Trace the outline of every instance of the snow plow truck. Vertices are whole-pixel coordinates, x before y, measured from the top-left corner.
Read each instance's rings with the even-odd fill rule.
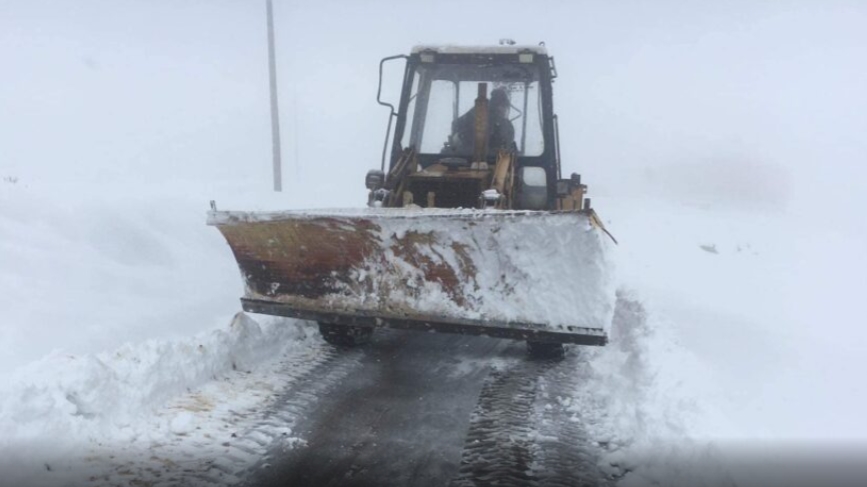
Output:
[[[564,179],[561,174],[559,127],[553,107],[553,82],[557,75],[555,64],[544,46],[501,45],[488,47],[416,46],[409,55],[389,56],[380,61],[377,101],[390,110],[380,168],[369,170],[364,181],[369,192],[366,208],[339,210],[295,210],[272,212],[217,211],[213,203],[207,223],[218,228],[232,249],[246,286],[241,306],[248,312],[297,318],[316,322],[325,341],[343,347],[365,343],[377,328],[386,327],[449,333],[476,334],[526,341],[531,356],[562,355],[563,344],[605,345],[613,311],[614,293],[609,254],[613,241],[586,198],[587,187],[576,173]],[[383,65],[390,62],[406,63],[398,106],[382,101]]]

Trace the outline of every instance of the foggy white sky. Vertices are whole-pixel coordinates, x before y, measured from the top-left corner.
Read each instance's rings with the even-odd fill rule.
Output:
[[[327,206],[359,206],[364,202],[363,174],[378,164],[388,112],[374,102],[379,58],[406,52],[416,43],[484,44],[508,36],[523,44],[545,41],[559,68],[554,102],[560,117],[565,172],[580,171],[596,195],[623,196],[650,193],[698,203],[729,204],[748,209],[801,210],[819,200],[831,214],[867,204],[861,188],[867,175],[867,54],[867,4],[858,1],[766,2],[684,2],[341,1],[295,2],[275,0],[287,200],[292,207],[320,206],[322,194],[332,195]],[[0,3],[0,57],[3,63],[0,90],[0,176],[14,176],[25,182],[99,182],[129,188],[172,183],[205,192],[232,185],[265,191],[270,188],[270,155],[264,1],[80,0],[76,2],[8,0]]]

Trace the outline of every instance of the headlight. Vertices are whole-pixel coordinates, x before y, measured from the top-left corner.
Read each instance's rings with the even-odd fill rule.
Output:
[[[374,191],[383,187],[385,179],[385,175],[383,171],[374,169],[369,171],[368,172],[365,179],[365,184],[368,190]]]

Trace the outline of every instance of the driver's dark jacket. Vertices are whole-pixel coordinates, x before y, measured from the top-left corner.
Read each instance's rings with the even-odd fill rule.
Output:
[[[475,106],[455,120],[452,124],[452,133],[456,136],[453,140],[453,149],[459,154],[472,154],[474,150],[475,126]],[[513,145],[515,133],[514,126],[508,118],[495,115],[492,109],[489,113],[488,133],[490,138],[488,147],[489,153],[501,149],[509,149]]]

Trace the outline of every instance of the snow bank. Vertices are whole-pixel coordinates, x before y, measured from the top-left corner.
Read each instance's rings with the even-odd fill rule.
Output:
[[[664,329],[676,345],[696,357],[704,368],[714,373],[706,379],[726,391],[724,398],[705,398],[719,407],[731,421],[718,424],[708,419],[700,431],[711,437],[739,440],[746,438],[802,441],[819,440],[862,440],[867,438],[867,423],[855,420],[867,406],[867,385],[856,372],[867,365],[860,346],[867,341],[867,328],[863,327],[862,285],[867,266],[865,235],[841,233],[824,225],[822,221],[784,213],[756,213],[692,207],[643,200],[606,203],[606,214],[620,239],[618,267],[622,280],[640,292],[640,300],[652,307],[655,327]]]
[[[610,476],[619,479],[619,486],[669,485],[675,486],[731,485],[730,469],[714,444],[701,434],[702,423],[712,416],[718,421],[725,421],[711,399],[723,395],[715,382],[712,371],[704,367],[699,357],[679,345],[668,324],[653,316],[633,290],[620,289],[608,347],[586,351],[586,377],[570,400],[569,409],[603,451],[599,466]]]
[[[245,373],[277,360],[288,351],[310,348],[308,328],[287,320],[267,320],[263,326],[242,313],[238,313],[227,328],[200,334],[177,341],[151,340],[133,345],[126,345],[114,351],[80,356],[63,353],[55,353],[20,369],[0,391],[0,468],[9,484],[30,485],[37,479],[39,484],[67,482],[75,471],[84,467],[87,450],[93,448],[119,451],[136,445],[145,452],[151,443],[163,443],[175,435],[184,435],[208,425],[201,418],[186,411],[166,414],[165,405],[208,383],[224,380],[232,374]]]
[[[608,348],[587,351],[588,381],[577,389],[571,406],[577,420],[584,422],[606,452],[601,465],[620,478],[619,485],[810,485],[809,478],[834,486],[844,476],[865,478],[867,470],[852,457],[864,453],[867,434],[860,412],[867,408],[867,390],[859,375],[866,362],[858,346],[867,339],[867,331],[861,325],[859,283],[867,273],[862,236],[832,231],[818,222],[783,213],[754,213],[695,207],[650,200],[597,202],[607,226],[619,237],[618,272],[627,290],[620,290]]]
[[[118,468],[118,451],[130,456],[143,455],[161,444],[164,451],[176,438],[214,433],[215,423],[224,424],[247,408],[260,408],[288,376],[276,373],[273,363],[288,353],[305,354],[322,341],[293,320],[267,320],[259,324],[243,315],[236,315],[243,286],[229,249],[217,231],[203,224],[208,199],[181,187],[115,187],[0,181],[0,306],[4,314],[0,331],[0,485],[63,485],[67,482],[84,484],[90,473],[102,475]],[[230,388],[216,395],[218,404],[198,404],[204,390],[215,387]],[[177,458],[177,450],[169,449],[164,458]]]
[[[80,355],[115,349],[127,342],[139,342],[152,338],[178,338],[224,326],[239,308],[237,300],[243,289],[229,250],[217,232],[202,223],[208,199],[181,192],[170,196],[151,188],[114,188],[73,185],[51,186],[20,181],[16,184],[0,184],[0,308],[5,313],[0,329],[0,384],[8,373],[57,349]]]

